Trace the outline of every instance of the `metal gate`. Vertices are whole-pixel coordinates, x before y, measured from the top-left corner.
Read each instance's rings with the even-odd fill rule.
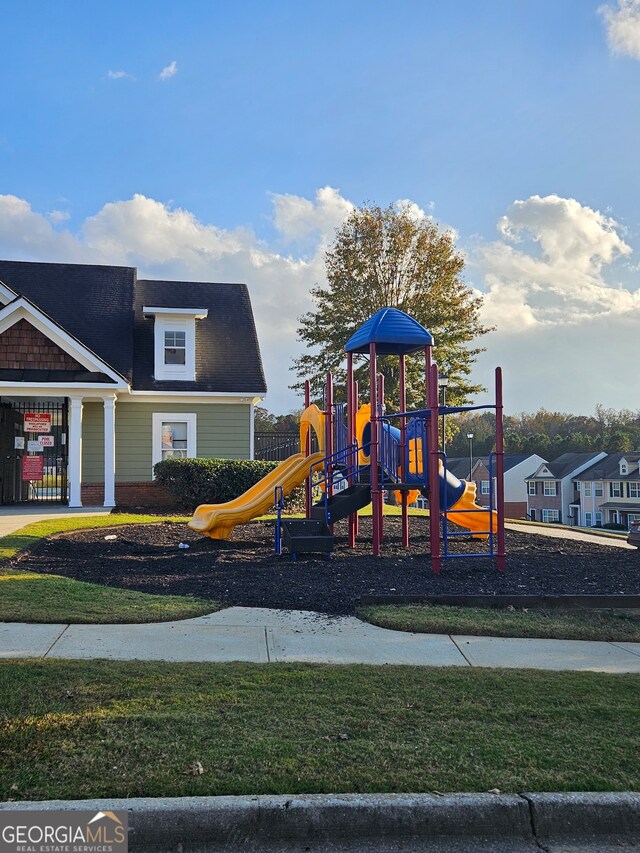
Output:
[[[67,504],[68,418],[67,399],[49,400],[32,400],[0,397],[0,503],[7,504],[27,502]]]

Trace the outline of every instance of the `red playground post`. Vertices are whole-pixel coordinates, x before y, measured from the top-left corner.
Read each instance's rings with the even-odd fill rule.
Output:
[[[440,510],[439,465],[438,396],[438,368],[436,364],[432,364],[430,368],[428,387],[428,405],[429,411],[427,427],[429,502],[429,517],[430,545],[432,564],[432,572],[437,575],[440,570]]]
[[[497,496],[497,567],[500,572],[505,571],[506,561],[504,525],[504,451],[503,428],[503,406],[502,383],[502,369],[498,366],[495,370],[496,433],[496,460]]]

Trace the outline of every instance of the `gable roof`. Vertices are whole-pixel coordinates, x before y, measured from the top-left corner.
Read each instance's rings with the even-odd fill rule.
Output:
[[[576,453],[568,452],[563,454],[551,462],[547,462],[540,466],[535,472],[525,479],[546,478],[538,473],[543,467],[547,469],[555,479],[559,480],[571,474],[575,469],[587,464],[591,460],[598,456],[597,452]]]
[[[266,394],[266,384],[248,290],[245,284],[138,280],[136,269],[131,267],[46,263],[0,260],[1,301],[10,301],[14,293],[24,297],[65,331],[128,381],[135,390],[204,392]],[[154,381],[154,319],[143,317],[142,308],[146,305],[170,308],[190,308],[195,305],[208,307],[208,318],[196,321],[196,381]]]
[[[630,462],[637,462],[640,458],[640,454],[636,453],[619,453],[610,454],[605,458],[597,462],[572,479],[581,481],[604,480],[638,480],[639,476],[638,469],[634,468],[628,475],[620,475],[620,461],[624,459]]]
[[[0,280],[14,291],[28,298],[33,304],[105,362],[130,381],[132,377],[133,351],[133,295],[136,273],[134,268],[126,267],[10,261],[0,260]]]
[[[540,454],[530,454],[524,454],[514,455],[504,454],[503,459],[504,472],[507,472],[516,466]],[[489,462],[489,456],[482,456],[478,457],[474,457],[474,461],[477,460],[482,462],[488,470]],[[493,464],[495,471],[495,458]]]

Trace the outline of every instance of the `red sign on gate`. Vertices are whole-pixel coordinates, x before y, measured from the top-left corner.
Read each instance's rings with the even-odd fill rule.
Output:
[[[43,479],[43,456],[39,453],[38,455],[28,456],[22,456],[22,481],[38,481]]]
[[[51,433],[51,413],[24,413],[24,432]]]

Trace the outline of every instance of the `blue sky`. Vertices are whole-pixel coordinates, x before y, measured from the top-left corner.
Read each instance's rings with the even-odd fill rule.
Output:
[[[466,281],[486,297],[485,320],[498,325],[478,365],[478,380],[487,381],[494,363],[504,364],[508,409],[516,411],[547,407],[587,413],[597,404],[637,409],[640,219],[640,0],[522,0],[439,2],[201,2],[69,2],[16,4],[3,14],[3,50],[0,56],[0,255],[8,258],[133,264],[146,276],[207,280],[246,280],[251,289],[271,389],[266,403],[279,412],[297,404],[288,389],[290,358],[298,352],[295,317],[309,308],[308,289],[322,279],[322,251],[352,203],[407,201],[457,234],[457,243],[468,259]]]

